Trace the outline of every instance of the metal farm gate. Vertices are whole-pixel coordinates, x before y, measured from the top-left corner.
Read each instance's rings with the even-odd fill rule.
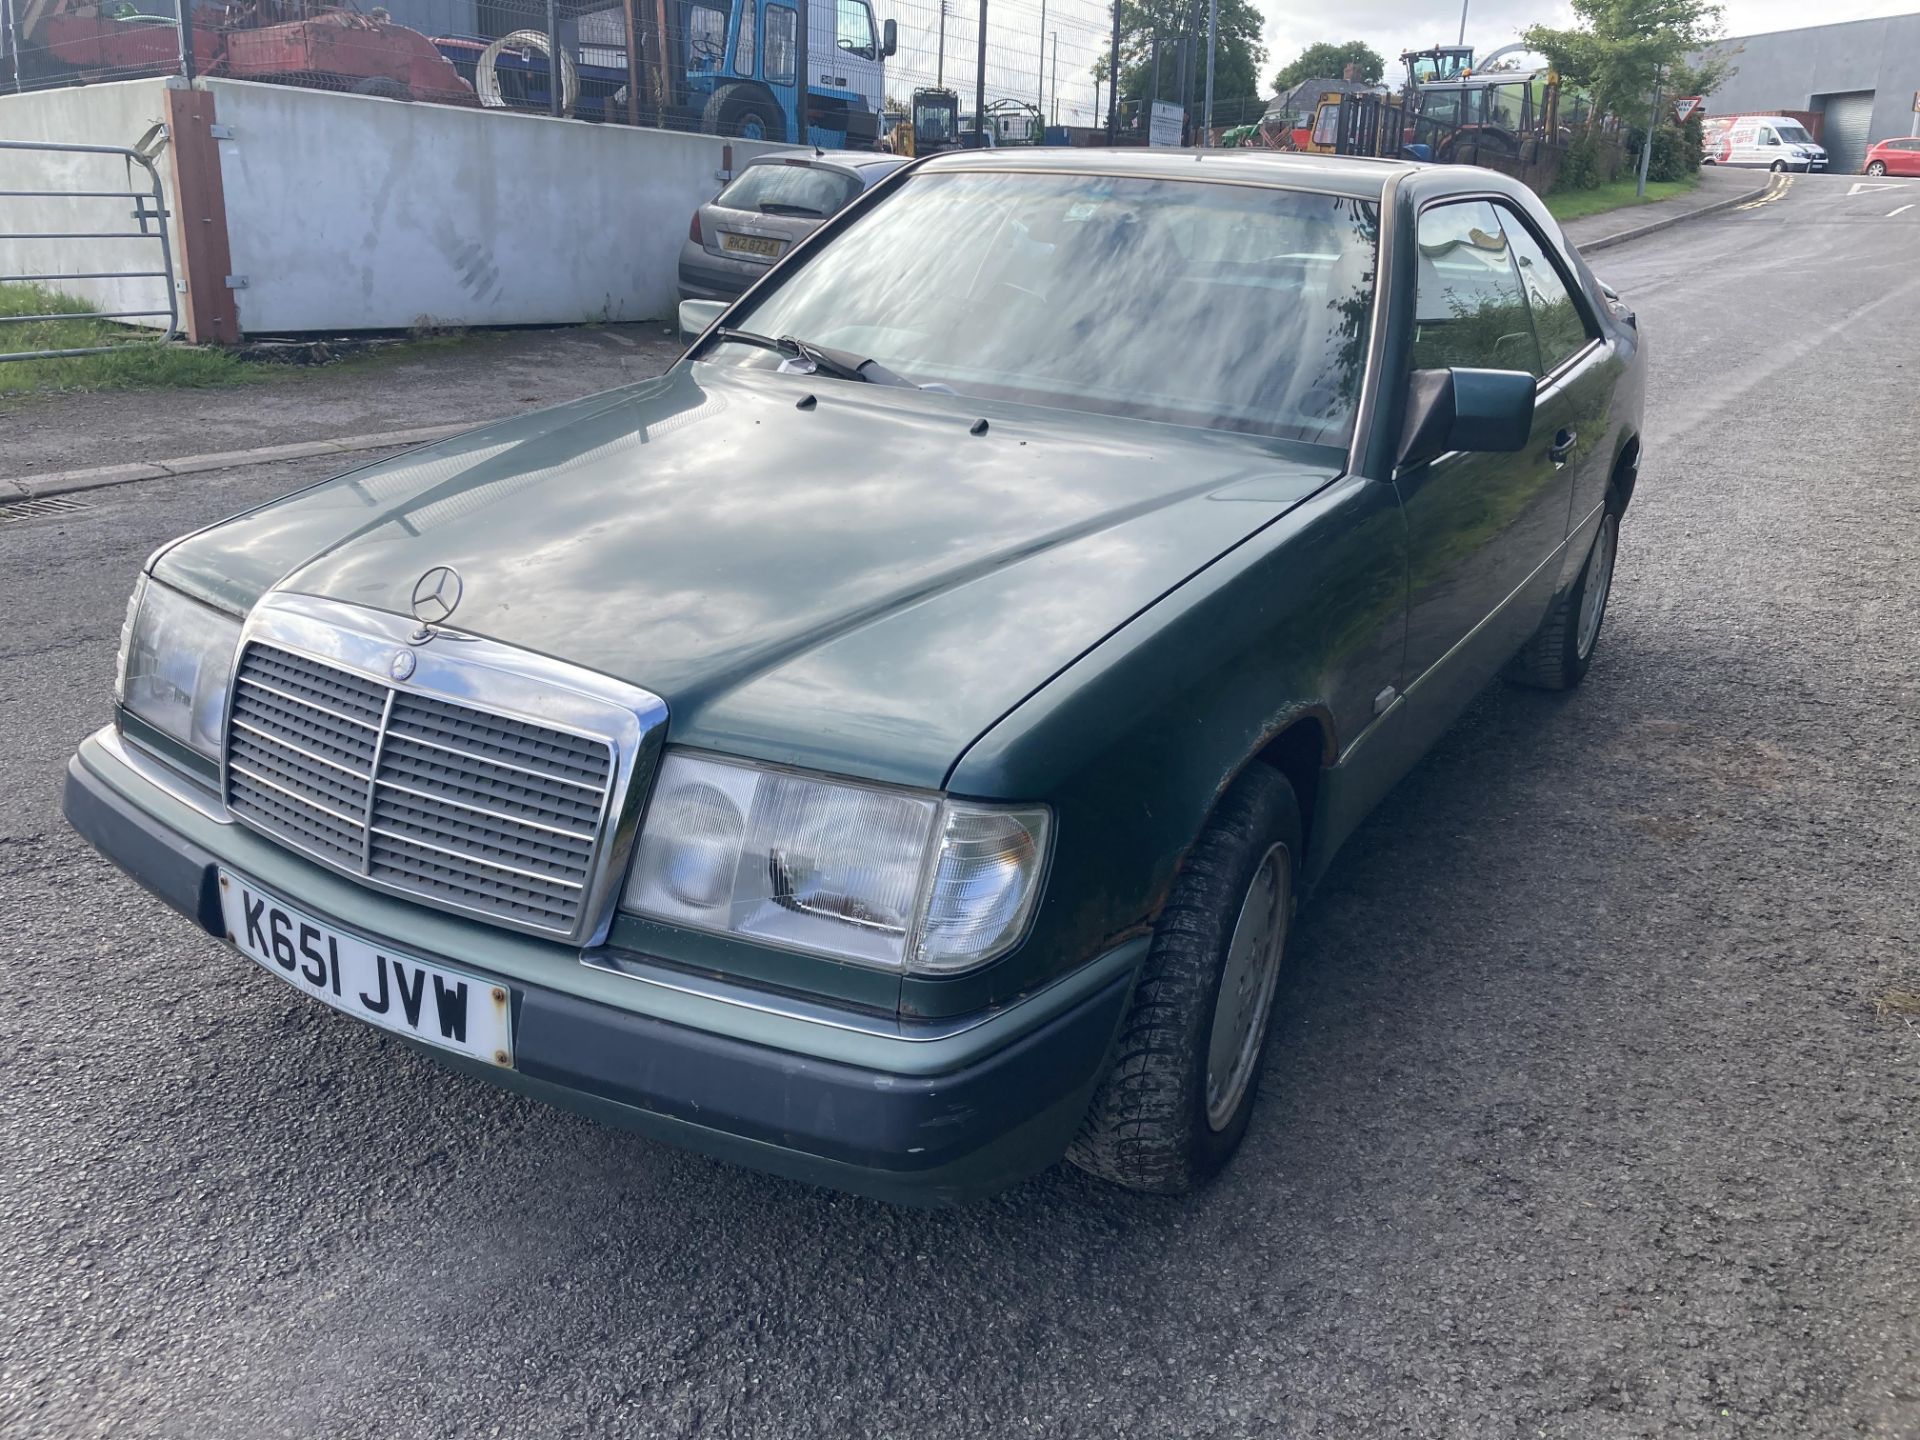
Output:
[[[93,320],[166,320],[164,329],[113,344],[78,347],[8,350],[0,338],[0,362],[106,353],[130,344],[165,343],[179,333],[179,309],[164,187],[154,159],[166,139],[164,126],[154,126],[135,148],[0,140],[0,162],[13,155],[101,157],[120,160],[124,176],[123,188],[84,188],[85,184],[112,185],[112,168],[96,166],[106,179],[0,191],[0,256],[32,255],[36,259],[4,266],[19,273],[0,273],[0,284],[48,286],[58,295],[69,282],[131,281],[150,282],[153,304],[139,308],[57,310],[45,313],[0,314],[0,324]],[[59,260],[76,246],[125,241],[138,253],[152,252],[152,260],[131,269],[62,269]]]

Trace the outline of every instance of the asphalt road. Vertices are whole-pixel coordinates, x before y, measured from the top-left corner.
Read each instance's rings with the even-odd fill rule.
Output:
[[[66,755],[106,713],[116,632],[134,567],[159,540],[314,474],[318,464],[124,487],[67,516],[0,526],[0,1010],[9,1044],[0,1101],[0,1431],[10,1436],[1005,1436],[1912,1436],[1920,1433],[1920,1019],[1877,1012],[1892,993],[1920,991],[1920,553],[1915,516],[1920,270],[1920,185],[1849,197],[1847,178],[1808,177],[1775,201],[1607,252],[1599,269],[1637,305],[1653,343],[1647,458],[1598,663],[1572,697],[1492,690],[1353,840],[1301,928],[1262,1101],[1240,1159],[1213,1189],[1181,1202],[1125,1196],[1063,1168],[964,1213],[898,1211],[688,1157],[453,1078],[375,1032],[317,1007],[158,909],[66,831],[55,810]]]

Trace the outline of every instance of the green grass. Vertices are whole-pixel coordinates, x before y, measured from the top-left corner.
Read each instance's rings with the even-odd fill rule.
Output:
[[[1636,196],[1637,178],[1629,177],[1594,189],[1554,192],[1545,197],[1546,207],[1558,220],[1567,221],[1645,203],[1652,203],[1686,194],[1699,184],[1697,175],[1678,181],[1650,182],[1644,200]]]
[[[184,387],[197,388],[232,386],[263,378],[260,367],[249,365],[228,351],[179,343],[158,344],[154,334],[103,319],[0,323],[0,353],[110,345],[117,348],[108,354],[0,363],[0,395],[45,392]],[[38,284],[0,284],[0,316],[86,312],[99,308],[78,298]]]

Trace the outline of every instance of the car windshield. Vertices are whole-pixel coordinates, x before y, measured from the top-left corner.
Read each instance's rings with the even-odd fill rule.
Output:
[[[1815,143],[1809,132],[1797,122],[1774,122],[1773,126],[1783,142],[1790,144],[1811,145]]]
[[[909,181],[730,323],[769,336],[789,335],[871,359],[922,384],[936,383],[970,395],[1336,444],[1350,438],[1374,293],[1378,209],[1370,202],[1316,193],[1218,183],[1059,174],[934,172]],[[713,361],[765,368],[781,364],[778,353],[724,345],[706,352]]]
[[[782,161],[750,166],[714,200],[715,205],[736,210],[824,218],[836,213],[861,187],[854,177],[802,163]]]

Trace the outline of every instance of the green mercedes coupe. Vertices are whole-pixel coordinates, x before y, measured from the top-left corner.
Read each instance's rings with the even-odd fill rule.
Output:
[[[111,719],[71,761],[64,810],[77,830],[158,897],[286,984],[493,1082],[748,1165],[893,1199],[948,1203],[991,1192],[1062,1158],[1139,1190],[1180,1192],[1225,1164],[1249,1123],[1296,906],[1361,819],[1492,677],[1571,688],[1592,661],[1639,462],[1644,366],[1635,316],[1593,276],[1531,193],[1493,172],[1271,152],[965,151],[906,166],[815,232],[732,306],[683,306],[691,347],[667,374],[368,465],[178,539],[150,558],[130,600]]]

